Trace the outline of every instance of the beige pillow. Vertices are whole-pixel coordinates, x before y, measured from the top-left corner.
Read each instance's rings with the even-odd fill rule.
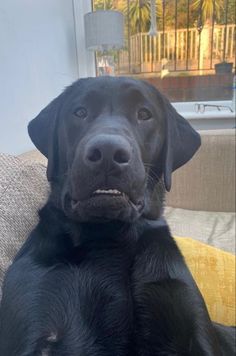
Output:
[[[0,286],[3,279],[4,272],[11,262],[13,258],[30,232],[34,227],[38,220],[37,210],[43,205],[47,198],[49,191],[49,187],[46,178],[46,167],[38,163],[23,161],[18,158],[8,155],[0,154]]]

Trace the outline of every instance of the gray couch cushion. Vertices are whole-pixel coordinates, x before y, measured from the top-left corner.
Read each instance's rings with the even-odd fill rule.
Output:
[[[11,262],[13,257],[19,249],[26,237],[36,224],[38,220],[37,209],[43,205],[48,195],[49,189],[45,176],[45,168],[42,164],[29,162],[23,162],[19,159],[10,155],[0,154],[0,284],[2,281],[4,272]]]
[[[235,213],[225,212],[227,213],[221,212],[197,211],[177,208],[167,207],[165,209],[165,216],[170,227],[173,235],[183,237],[190,237],[205,243],[219,248],[232,253],[235,253]]]

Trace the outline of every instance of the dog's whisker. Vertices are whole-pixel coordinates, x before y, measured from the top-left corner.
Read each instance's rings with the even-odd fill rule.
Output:
[[[143,161],[144,166],[151,167],[155,167],[155,165],[150,163],[144,162]]]
[[[161,184],[163,188],[165,188],[162,177],[158,176],[151,168],[150,171],[151,172],[146,172],[147,179],[151,181],[154,184],[160,183]]]

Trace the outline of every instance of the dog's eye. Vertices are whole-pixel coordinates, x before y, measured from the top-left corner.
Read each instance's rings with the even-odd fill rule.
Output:
[[[139,110],[137,114],[138,120],[142,121],[149,120],[152,116],[151,112],[147,109],[145,108],[143,108]]]
[[[82,107],[79,107],[79,108],[75,110],[74,114],[79,118],[81,119],[85,119],[87,116],[87,112],[86,108]]]

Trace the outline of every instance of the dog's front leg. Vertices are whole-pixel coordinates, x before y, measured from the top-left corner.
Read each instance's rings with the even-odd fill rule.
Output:
[[[172,237],[166,224],[159,224],[150,222],[146,226],[138,241],[136,255],[132,273],[135,318],[135,336],[136,354],[144,356],[165,355],[192,355],[196,356],[205,355],[214,356],[221,355],[215,334],[203,299],[194,281],[176,244]]]

